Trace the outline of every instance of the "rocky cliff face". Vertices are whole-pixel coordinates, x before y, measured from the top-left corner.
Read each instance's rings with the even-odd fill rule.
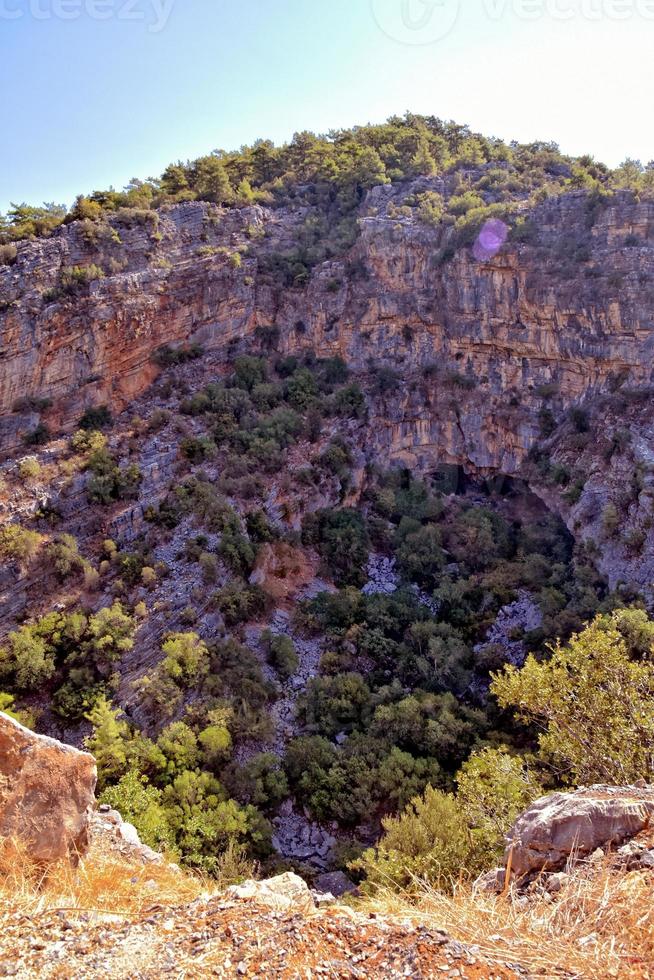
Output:
[[[452,243],[452,229],[426,226],[403,202],[418,190],[441,189],[436,177],[373,189],[359,211],[360,238],[346,255],[315,267],[307,284],[284,289],[269,271],[276,257],[296,246],[306,214],[302,208],[273,210],[256,206],[227,211],[204,203],[183,203],[126,224],[119,214],[104,226],[80,221],[60,230],[52,239],[20,243],[16,264],[0,269],[0,444],[4,455],[20,448],[22,435],[43,419],[53,428],[73,426],[86,407],[103,404],[120,411],[151,383],[159,370],[152,356],[161,346],[197,343],[216,352],[273,348],[283,354],[311,348],[321,355],[341,355],[361,375],[383,365],[396,373],[378,385],[363,443],[369,454],[427,470],[446,462],[480,475],[519,474],[529,451],[541,437],[544,408],[556,423],[570,406],[621,384],[643,388],[652,380],[654,204],[622,194],[599,206],[582,191],[548,199],[524,216],[522,242],[510,240],[494,258],[479,262],[469,247],[459,248],[447,262],[442,255]],[[62,269],[93,265],[103,268],[105,276],[62,296]],[[616,582],[631,559],[626,555],[611,561]],[[542,490],[561,509],[558,495]],[[47,410],[38,407],[42,398],[53,402]]]
[[[53,399],[49,415],[55,424],[71,425],[87,406],[105,402],[120,409],[151,382],[157,371],[151,355],[162,345],[196,341],[211,350],[237,344],[248,350],[263,328],[274,327],[280,352],[312,347],[320,354],[340,354],[354,370],[366,371],[372,362],[393,367],[401,381],[380,404],[376,438],[389,454],[448,459],[482,471],[515,472],[537,435],[542,385],[556,385],[559,403],[566,406],[605,384],[610,375],[628,375],[636,383],[650,380],[654,291],[651,286],[654,203],[637,203],[625,195],[594,213],[584,192],[547,200],[529,215],[530,244],[507,244],[495,258],[480,263],[466,247],[446,263],[438,259],[449,232],[397,213],[397,206],[411,192],[438,183],[423,179],[416,184],[375,188],[359,214],[361,234],[353,249],[340,260],[319,265],[303,288],[280,289],[265,271],[267,256],[287,250],[296,241],[304,213],[254,207],[228,211],[197,202],[164,209],[158,220],[129,228],[112,218],[111,234],[78,221],[49,240],[22,243],[16,265],[0,270],[2,363],[0,390],[3,448],[9,450],[35,421],[34,413],[11,411],[22,398]],[[64,267],[92,265],[103,267],[106,275],[73,295],[54,299]]]

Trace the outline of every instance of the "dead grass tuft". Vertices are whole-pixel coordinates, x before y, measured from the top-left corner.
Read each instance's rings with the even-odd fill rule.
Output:
[[[609,977],[654,980],[654,876],[648,872],[621,873],[613,869],[610,858],[595,866],[590,864],[575,873],[570,882],[555,896],[531,896],[526,902],[514,891],[503,897],[478,891],[463,885],[457,887],[453,895],[446,895],[424,886],[418,896],[400,896],[388,891],[365,903],[366,909],[383,915],[409,917],[444,930],[460,941],[478,946],[482,955],[490,961],[514,960],[538,976],[553,977],[562,976],[605,980]]]
[[[180,905],[193,901],[203,894],[214,891],[203,878],[183,872],[167,863],[145,865],[131,861],[98,840],[93,843],[88,853],[76,870],[62,862],[45,871],[30,861],[21,842],[4,840],[0,846],[0,904],[3,914],[19,913],[30,917],[60,909],[72,912],[88,911],[130,917],[135,917],[154,905],[166,907]]]

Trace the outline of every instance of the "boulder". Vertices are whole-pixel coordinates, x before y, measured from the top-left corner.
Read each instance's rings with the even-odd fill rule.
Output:
[[[519,817],[508,836],[506,858],[510,860],[513,873],[520,877],[530,873],[563,868],[571,856],[586,856],[605,846],[617,846],[634,837],[647,827],[654,816],[654,787],[625,787],[594,786],[569,793],[556,793],[538,800]]]
[[[75,865],[89,847],[89,826],[95,803],[96,765],[93,756],[51,738],[33,733],[5,714],[0,713],[0,837],[19,839],[27,845],[31,857],[37,862],[50,863],[65,859]]]
[[[315,911],[315,904],[309,888],[304,880],[292,872],[288,872],[271,879],[260,881],[247,881],[239,885],[230,887],[226,892],[230,897],[254,902],[254,903],[279,910],[288,910],[306,912]]]

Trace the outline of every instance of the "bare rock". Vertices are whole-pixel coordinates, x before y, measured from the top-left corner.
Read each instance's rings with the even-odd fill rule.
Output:
[[[88,848],[90,822],[95,803],[96,765],[92,756],[51,738],[33,733],[5,714],[0,713],[0,837],[24,840],[31,856],[36,861],[49,863],[67,858],[74,866]]]
[[[299,912],[310,912],[315,910],[315,904],[309,888],[304,880],[294,873],[289,872],[265,881],[247,881],[239,885],[230,887],[227,892],[233,898],[251,901],[257,904],[280,910],[290,909]]]
[[[619,845],[640,833],[648,824],[654,814],[654,788],[593,786],[570,793],[558,793],[539,799],[519,817],[508,836],[507,861],[510,855],[512,871],[519,876],[542,870],[556,870],[562,868],[571,856],[586,856],[607,845]]]
[[[322,874],[317,876],[314,881],[315,888],[318,892],[332,894],[335,898],[339,898],[344,895],[357,892],[357,886],[341,871],[335,871]]]
[[[494,893],[498,894],[503,891],[506,881],[506,869],[503,867],[497,867],[479,876],[475,882],[475,888],[477,891]]]

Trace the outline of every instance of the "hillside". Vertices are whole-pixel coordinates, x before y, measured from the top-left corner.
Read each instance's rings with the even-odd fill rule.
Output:
[[[650,171],[629,163],[613,173],[588,158],[567,159],[553,145],[505,145],[439,120],[413,117],[320,138],[302,134],[285,148],[263,144],[170,167],[161,179],[78,199],[71,212],[16,207],[0,227],[0,705],[38,730],[91,750],[98,759],[100,799],[132,821],[147,844],[218,880],[297,870],[313,885],[334,870],[370,890],[385,876],[400,889],[425,876],[446,890],[463,866],[471,878],[494,865],[511,822],[541,791],[595,782],[632,783],[651,776],[654,624],[648,619],[654,568],[654,447],[651,418],[654,206]],[[412,820],[428,823],[428,852],[405,855]]]
[[[286,978],[313,975],[335,978],[464,977],[468,980],[506,980],[525,977],[604,979],[609,977],[650,979],[653,964],[652,871],[635,867],[627,873],[622,855],[598,852],[561,874],[540,878],[528,890],[515,885],[502,896],[461,884],[453,897],[422,886],[413,901],[388,891],[372,900],[353,899],[345,906],[326,896],[316,898],[299,879],[288,876],[227,890],[214,882],[193,877],[162,861],[144,863],[132,846],[120,844],[104,828],[107,815],[95,816],[92,846],[76,873],[62,863],[51,868],[46,882],[38,875],[30,877],[30,855],[5,846],[2,855],[0,970],[4,976],[56,978],[207,977],[261,976]],[[651,829],[621,849],[654,855]]]

